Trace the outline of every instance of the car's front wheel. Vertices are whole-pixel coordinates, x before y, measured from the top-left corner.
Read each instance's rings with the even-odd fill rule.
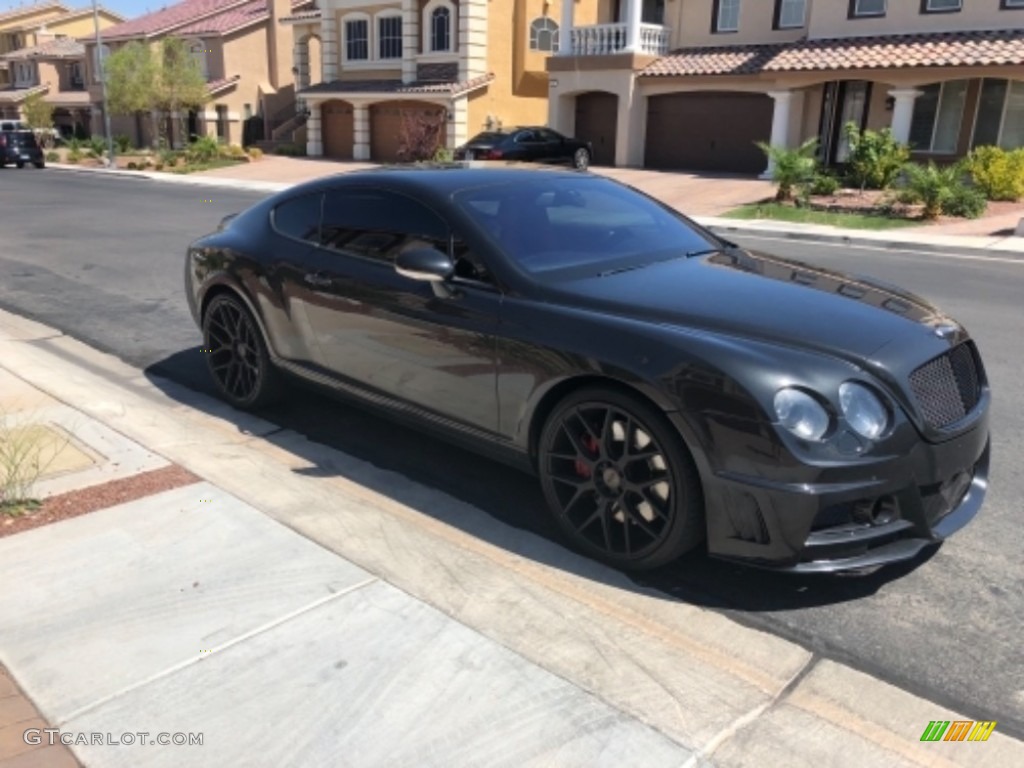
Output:
[[[40,169],[46,168],[45,167],[45,162],[41,161],[39,162],[35,162],[34,164],[35,168]]]
[[[23,161],[17,161],[16,164],[17,169],[21,169],[25,167],[25,162]]]
[[[585,148],[578,148],[573,155],[573,166],[579,170],[585,170],[589,167],[591,159],[590,152]]]
[[[223,294],[212,299],[203,318],[204,351],[208,366],[218,390],[223,398],[239,409],[250,410],[269,405],[280,397],[282,385],[281,375],[271,362],[266,343],[254,318],[241,301],[235,296]]]
[[[546,499],[560,526],[574,545],[585,553],[618,567],[641,570],[657,567],[676,559],[698,545],[704,539],[704,502],[697,472],[686,446],[662,414],[642,400],[610,388],[589,388],[573,393],[555,407],[543,428],[538,451],[538,467]]]

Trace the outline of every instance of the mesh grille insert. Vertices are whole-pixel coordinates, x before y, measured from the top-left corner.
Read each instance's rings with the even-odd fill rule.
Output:
[[[910,376],[911,387],[925,422],[933,428],[944,428],[965,417],[979,401],[981,392],[981,381],[976,357],[971,345],[967,342],[932,360],[915,370]]]

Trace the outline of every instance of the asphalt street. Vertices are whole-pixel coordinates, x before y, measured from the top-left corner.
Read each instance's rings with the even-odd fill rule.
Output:
[[[821,245],[774,239],[737,238],[743,245],[829,267],[874,276],[934,300],[969,327],[982,352],[994,391],[993,467],[989,499],[979,518],[948,542],[911,565],[886,569],[866,577],[797,577],[762,572],[694,556],[637,582],[675,600],[700,604],[797,641],[827,657],[844,661],[937,702],[934,719],[942,719],[948,706],[977,719],[997,720],[999,730],[1024,738],[1024,577],[1020,535],[1024,481],[1018,467],[1024,452],[1024,394],[1021,298],[1024,294],[1024,261]],[[145,370],[204,392],[213,392],[198,349],[201,340],[187,310],[182,283],[184,250],[191,239],[214,228],[221,218],[261,198],[262,194],[66,172],[0,170],[0,307],[39,320]],[[275,423],[473,504],[505,522],[554,538],[554,528],[538,511],[544,504],[533,479],[359,409],[306,392],[265,415]]]

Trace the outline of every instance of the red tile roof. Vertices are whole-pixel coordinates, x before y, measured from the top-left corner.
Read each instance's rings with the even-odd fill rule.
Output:
[[[1001,31],[959,32],[804,41],[789,46],[765,67],[765,71],[787,71],[961,66],[988,66],[1024,63],[1024,30],[1003,30]]]
[[[52,40],[33,47],[25,48],[6,54],[0,58],[7,61],[14,60],[58,58],[78,58],[84,56],[85,49],[83,44],[70,38]]]
[[[109,39],[148,36],[174,29],[205,17],[247,2],[249,0],[186,0],[110,27],[103,31],[103,36]]]
[[[641,77],[720,75],[740,75],[777,72],[968,66],[1024,65],[1024,30],[1004,30],[804,40],[789,44],[682,49],[657,59],[639,72]]]
[[[253,0],[241,6],[235,6],[223,12],[176,29],[174,34],[187,35],[214,34],[223,34],[255,22],[269,18],[269,13],[265,0]]]
[[[14,8],[0,13],[0,22],[7,21],[25,15],[50,9],[65,11],[69,10],[62,2],[40,2],[38,3]]]
[[[207,91],[211,96],[227,88],[240,80],[240,75],[235,75],[231,77],[207,82]]]
[[[490,83],[495,77],[492,72],[466,81],[458,82],[421,82],[406,83],[396,80],[336,81],[318,84],[300,91],[298,95],[351,94],[369,93],[406,94],[433,94],[454,97],[473,91]]]

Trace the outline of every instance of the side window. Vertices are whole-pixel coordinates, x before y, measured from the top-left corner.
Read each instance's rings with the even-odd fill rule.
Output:
[[[321,219],[321,205],[323,196],[320,192],[291,199],[276,206],[272,212],[272,223],[275,230],[279,233],[288,237],[313,243],[318,242]]]
[[[536,141],[535,136],[533,131],[529,130],[524,130],[517,133],[514,138],[514,141],[518,143],[530,143]]]
[[[559,135],[550,130],[542,129],[537,132],[543,141],[551,143],[558,142],[560,139]]]
[[[410,197],[383,190],[367,189],[347,189],[327,192],[325,198],[321,244],[332,249],[363,257],[391,263],[404,248],[427,245],[449,253],[449,231],[447,225],[436,213]]]

